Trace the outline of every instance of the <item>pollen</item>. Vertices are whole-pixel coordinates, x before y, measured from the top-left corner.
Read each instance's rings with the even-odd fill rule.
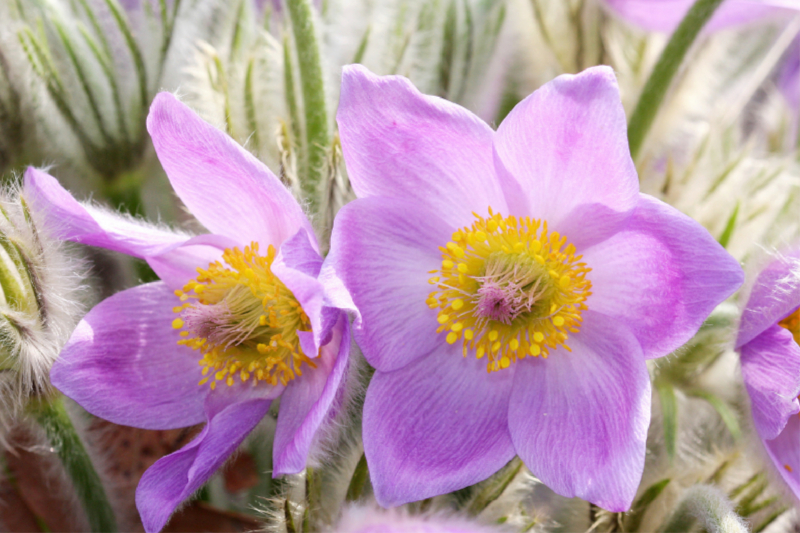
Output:
[[[441,269],[432,271],[429,283],[435,287],[426,300],[429,307],[436,310],[437,332],[446,335],[446,343],[454,344],[461,340],[463,356],[472,353],[479,359],[487,356],[487,372],[493,372],[508,368],[517,361],[529,356],[546,358],[559,347],[570,350],[567,340],[580,330],[583,310],[588,309],[586,302],[591,295],[592,284],[587,277],[591,270],[564,235],[548,231],[547,222],[527,217],[505,217],[489,208],[489,216],[485,218],[476,214],[474,223],[453,233],[453,240],[438,248],[442,253]],[[800,317],[796,322],[800,332]]]
[[[199,385],[208,383],[213,391],[221,382],[231,387],[236,382],[256,384],[262,381],[274,386],[280,383],[284,385],[302,373],[301,366],[305,364],[314,369],[315,363],[302,351],[297,332],[311,330],[309,319],[292,293],[270,270],[277,251],[270,244],[266,255],[260,255],[257,242],[243,249],[225,249],[221,260],[210,264],[207,269],[197,268],[198,276],[174,293],[184,303],[172,309],[181,316],[172,321],[172,327],[181,331],[178,344],[188,346],[202,355],[199,361],[204,378]]]
[[[800,307],[778,323],[778,325],[786,329],[791,332],[796,343],[800,344]]]

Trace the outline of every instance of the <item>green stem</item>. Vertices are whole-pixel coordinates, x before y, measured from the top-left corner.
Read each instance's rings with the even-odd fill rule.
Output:
[[[117,525],[113,511],[105,494],[105,490],[88,454],[81,441],[66,411],[61,398],[57,398],[49,402],[43,401],[34,407],[33,415],[46,434],[48,441],[59,457],[75,489],[89,521],[91,532],[117,532]]]
[[[705,24],[711,17],[723,0],[697,0],[672,35],[661,55],[644,87],[636,107],[630,119],[628,129],[628,136],[632,158],[636,160],[641,148],[674,76],[682,63],[684,58]]]
[[[473,516],[477,516],[491,504],[499,498],[519,473],[522,468],[522,462],[518,457],[514,457],[506,466],[484,483],[481,489],[473,498],[466,512]]]
[[[363,453],[353,473],[346,495],[346,502],[353,502],[359,500],[369,479],[369,471],[365,456]]]
[[[297,57],[302,91],[306,141],[299,178],[302,190],[314,213],[319,212],[326,193],[322,184],[327,151],[330,144],[330,138],[324,88],[324,82],[319,43],[317,37],[310,0],[287,0]]]

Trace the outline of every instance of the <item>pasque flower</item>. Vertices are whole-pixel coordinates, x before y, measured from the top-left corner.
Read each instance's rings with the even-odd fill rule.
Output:
[[[156,151],[177,195],[210,233],[194,237],[144,225],[90,205],[81,205],[48,174],[31,168],[25,176],[25,196],[60,224],[61,238],[106,248],[145,259],[162,281],[142,285],[114,295],[93,308],[80,323],[51,372],[52,384],[92,413],[116,423],[151,429],[177,428],[207,422],[201,433],[182,449],[157,461],[143,476],[135,496],[147,532],[160,531],[176,507],[203,484],[260,421],[277,395],[282,395],[274,446],[274,475],[299,472],[305,466],[314,435],[338,400],[337,392],[348,362],[349,330],[343,313],[323,305],[323,287],[317,278],[322,262],[312,228],[297,201],[269,170],[226,135],[206,123],[169,93],[162,93],[154,100],[147,123]]]
[[[771,461],[796,497],[800,498],[800,424],[798,395],[800,391],[800,285],[800,250],[794,249],[775,257],[758,275],[743,312],[735,348],[740,352],[742,376],[750,399],[754,425]]]
[[[742,269],[698,223],[658,200],[639,193],[637,175],[628,150],[625,119],[614,74],[609,67],[595,67],[575,76],[560,76],[520,102],[496,131],[465,109],[439,98],[422,95],[402,76],[377,77],[358,65],[344,68],[338,123],[348,173],[358,198],[338,212],[322,277],[343,282],[330,296],[341,305],[358,309],[353,333],[375,372],[365,399],[363,429],[365,451],[377,500],[388,507],[459,489],[489,477],[517,454],[539,479],[563,496],[578,496],[615,512],[629,508],[642,474],[652,392],[645,360],[665,355],[689,340],[712,309],[742,284]]]

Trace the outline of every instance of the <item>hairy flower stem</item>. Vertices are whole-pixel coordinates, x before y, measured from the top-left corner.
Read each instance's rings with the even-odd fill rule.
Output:
[[[690,531],[696,520],[699,520],[704,530],[710,533],[747,533],[748,529],[743,520],[734,512],[733,505],[721,491],[711,486],[697,485],[688,490],[667,523],[661,528],[661,533],[676,533]]]
[[[671,84],[673,78],[682,63],[684,58],[704,26],[712,16],[723,0],[697,0],[672,35],[663,51],[643,89],[636,107],[631,116],[628,127],[628,137],[632,159],[636,160],[660,106]]]
[[[327,195],[323,180],[325,173],[326,153],[330,145],[330,136],[324,89],[324,83],[319,42],[317,38],[312,9],[311,0],[287,0],[288,11],[290,15],[298,63],[305,124],[305,140],[300,160],[299,180],[303,194],[309,203],[312,213],[320,213],[324,207],[323,200]]]
[[[365,455],[366,454],[362,454],[353,474],[346,495],[346,502],[354,502],[358,500],[363,493],[365,488],[369,481],[369,473]]]
[[[522,468],[522,461],[516,456],[502,469],[483,484],[480,490],[473,498],[467,509],[468,513],[473,516],[477,516],[483,511],[492,503],[498,499],[520,472]]]
[[[45,433],[50,444],[60,459],[64,468],[72,483],[89,521],[91,532],[117,532],[117,526],[115,517],[100,479],[65,409],[62,398],[58,397],[48,402],[44,400],[32,406],[32,414]]]

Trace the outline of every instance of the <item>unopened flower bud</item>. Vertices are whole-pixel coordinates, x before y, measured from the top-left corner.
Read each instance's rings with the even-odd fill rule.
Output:
[[[3,431],[31,395],[44,393],[49,389],[49,370],[81,314],[78,292],[81,288],[80,279],[80,264],[68,254],[60,241],[52,239],[38,214],[30,209],[22,193],[16,188],[0,189],[0,442]]]

